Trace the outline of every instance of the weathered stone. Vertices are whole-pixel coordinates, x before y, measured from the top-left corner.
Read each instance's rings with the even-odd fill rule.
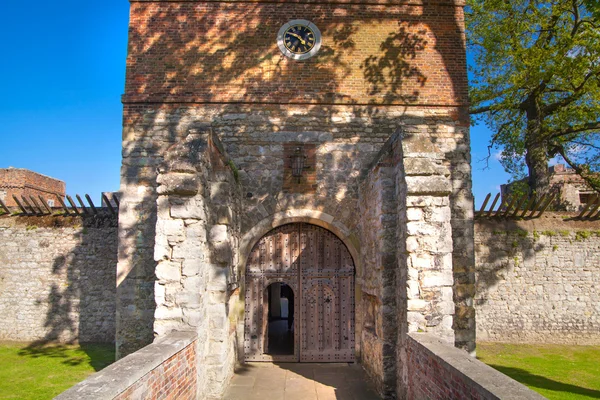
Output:
[[[201,201],[195,199],[191,199],[186,201],[181,204],[172,204],[170,208],[171,218],[191,219],[206,220],[206,216],[204,206]]]
[[[228,240],[228,238],[227,225],[214,225],[210,230],[209,236],[208,238],[210,242],[217,243],[224,242]]]
[[[450,271],[437,272],[433,271],[427,271],[424,275],[422,282],[423,287],[429,288],[434,287],[448,286],[452,286],[453,282],[453,277],[451,269]]]
[[[447,178],[438,176],[424,176],[422,177],[410,176],[405,177],[406,183],[406,189],[408,194],[413,195],[433,195],[442,196],[449,195],[452,191],[451,181]]]
[[[406,176],[414,176],[441,175],[446,176],[450,175],[450,171],[446,166],[440,165],[428,158],[408,158],[404,160],[404,169]]]
[[[159,262],[156,268],[156,274],[157,278],[161,281],[181,281],[181,262],[169,262],[163,261]]]
[[[195,174],[170,173],[168,174],[160,174],[157,180],[160,186],[157,189],[157,194],[162,195],[195,196],[199,191],[199,183]]]

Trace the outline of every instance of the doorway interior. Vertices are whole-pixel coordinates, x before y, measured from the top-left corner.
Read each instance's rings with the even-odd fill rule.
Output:
[[[269,308],[268,319],[268,343],[267,354],[274,355],[294,355],[294,294],[292,288],[285,283],[276,282],[268,286],[265,290],[267,291]]]

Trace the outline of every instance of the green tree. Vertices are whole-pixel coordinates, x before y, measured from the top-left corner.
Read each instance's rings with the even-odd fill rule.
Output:
[[[549,190],[548,162],[552,157],[560,156],[597,190],[600,189],[600,105],[600,26],[596,17],[598,0],[467,0],[466,17],[468,47],[475,66],[470,69],[471,85],[470,90],[471,114],[475,123],[483,122],[494,132],[489,149],[502,149],[501,164],[516,178],[523,178],[527,173],[529,186],[538,197]]]

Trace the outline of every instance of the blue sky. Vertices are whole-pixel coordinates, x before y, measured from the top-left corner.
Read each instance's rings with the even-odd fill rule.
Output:
[[[125,0],[106,0],[99,2],[65,0],[58,2],[33,0],[29,2],[9,1],[4,3],[0,15],[0,36],[2,40],[2,56],[0,67],[0,168],[13,167],[30,169],[66,181],[68,194],[89,193],[95,201],[99,200],[101,191],[118,191],[121,156],[121,122],[122,108],[120,97],[124,90],[124,82],[129,2]],[[508,178],[495,158],[490,159],[490,170],[483,169],[490,133],[484,126],[478,126],[471,129],[474,191],[476,203],[480,203],[488,192],[497,190]]]

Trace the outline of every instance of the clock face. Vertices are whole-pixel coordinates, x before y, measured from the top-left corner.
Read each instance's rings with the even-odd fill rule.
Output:
[[[313,56],[319,51],[321,44],[321,34],[318,28],[311,22],[306,20],[298,19],[285,23],[280,29],[277,38],[277,44],[281,52],[286,56],[295,60],[304,60]]]
[[[286,30],[283,36],[285,48],[294,54],[305,54],[314,48],[316,41],[315,33],[310,27],[301,25],[293,25]]]

